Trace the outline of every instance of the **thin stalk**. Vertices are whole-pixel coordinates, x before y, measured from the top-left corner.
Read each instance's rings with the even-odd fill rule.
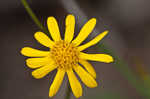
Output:
[[[65,99],[70,99],[71,93],[71,89],[69,83],[69,82],[68,80],[67,87]]]
[[[26,0],[21,0],[22,3],[27,12],[35,23],[38,27],[46,33],[48,33],[47,29],[43,26],[37,17],[33,12],[32,10],[29,6]]]

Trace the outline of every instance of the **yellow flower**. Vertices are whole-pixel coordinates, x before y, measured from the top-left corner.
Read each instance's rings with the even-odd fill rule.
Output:
[[[108,63],[113,62],[113,58],[110,56],[106,54],[87,54],[83,52],[80,52],[93,45],[94,45],[100,41],[108,32],[109,31],[104,31],[104,32],[100,34],[92,40],[85,44],[81,45],[80,45],[88,36],[92,31],[96,24],[96,19],[94,18],[90,19],[83,27],[80,31],[79,35],[73,40],[75,24],[75,17],[72,15],[68,15],[66,18],[66,25],[65,23],[66,28],[64,37],[64,41],[61,37],[58,25],[56,19],[53,17],[49,17],[47,21],[48,27],[50,34],[51,35],[53,40],[51,40],[48,36],[41,32],[36,32],[34,36],[37,41],[51,50],[47,51],[42,51],[28,47],[26,47],[22,48],[21,52],[24,56],[33,57],[35,58],[29,58],[26,60],[27,66],[33,69],[37,69],[32,72],[32,76],[37,79],[43,78],[47,74],[55,69],[57,69],[57,73],[52,84],[50,88],[49,95],[51,97],[55,95],[59,89],[64,77],[65,73],[67,73],[71,88],[74,95],[78,98],[83,95],[82,94],[82,88],[80,83],[76,77],[74,73],[74,71],[77,73],[83,83],[87,86],[91,88],[97,87],[96,77],[96,73],[94,69],[90,63],[86,60],[90,60]]]

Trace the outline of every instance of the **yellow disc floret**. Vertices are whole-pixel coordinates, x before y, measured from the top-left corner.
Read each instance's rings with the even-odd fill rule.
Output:
[[[65,42],[66,41],[61,40],[61,41],[56,42],[52,49],[51,50],[51,57],[54,61],[56,66],[57,64],[58,68],[62,68],[66,70],[67,69],[72,68],[72,66],[74,66],[78,63],[79,59],[78,55],[79,53],[77,49],[73,44]]]

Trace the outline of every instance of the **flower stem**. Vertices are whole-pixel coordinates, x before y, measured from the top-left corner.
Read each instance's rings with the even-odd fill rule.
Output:
[[[71,93],[71,89],[69,83],[69,82],[68,80],[67,87],[65,99],[70,99]]]
[[[32,10],[29,6],[26,0],[21,0],[22,3],[24,7],[32,19],[38,27],[46,33],[48,33],[47,29],[44,27],[38,19],[36,15],[34,14]]]

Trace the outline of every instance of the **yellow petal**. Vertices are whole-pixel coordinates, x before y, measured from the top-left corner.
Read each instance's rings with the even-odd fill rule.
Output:
[[[107,63],[113,62],[113,60],[112,56],[105,54],[88,54],[81,52],[80,53],[80,58],[82,59],[89,60],[102,62]]]
[[[84,66],[87,71],[95,78],[96,78],[96,73],[93,67],[88,61],[84,60],[81,60],[80,58],[79,63]]]
[[[40,57],[47,56],[49,53],[49,51],[43,51],[39,50],[29,47],[24,47],[23,49],[22,47],[21,54],[25,55],[23,56],[34,57]]]
[[[49,93],[49,97],[51,97],[55,95],[59,89],[63,80],[65,73],[66,72],[62,69],[58,69],[57,73],[53,82],[50,88]]]
[[[78,47],[79,51],[81,51],[89,47],[94,45],[100,41],[100,40],[104,38],[104,37],[108,32],[109,31],[104,31],[104,32],[100,34],[92,40],[85,44]]]
[[[53,61],[47,58],[49,57],[44,57],[42,58],[28,58],[26,61],[27,66],[34,69],[34,68],[38,68],[45,65],[50,62],[51,62]]]
[[[88,36],[92,31],[96,24],[96,20],[97,19],[93,18],[91,19],[83,26],[78,35],[72,42],[73,43],[77,46],[81,44]]]
[[[60,41],[61,39],[60,33],[57,21],[56,20],[54,17],[49,17],[47,21],[48,29],[54,41]]]
[[[80,83],[76,77],[72,69],[68,70],[67,69],[67,73],[70,84],[72,91],[75,97],[78,98],[81,96],[82,96],[82,88]]]
[[[75,21],[75,17],[72,15],[68,15],[66,18],[66,26],[65,37],[65,41],[70,42],[72,41],[74,35]]]
[[[48,64],[40,68],[35,70],[32,72],[32,76],[37,79],[43,78],[45,76],[50,72],[55,69],[56,69],[56,65],[55,67],[54,64]]]
[[[97,83],[93,77],[80,66],[78,65],[73,67],[75,68],[74,69],[79,76],[83,83],[87,86],[91,88],[97,87]]]
[[[54,42],[50,40],[50,38],[48,36],[41,32],[36,32],[34,36],[38,42],[47,47],[53,48],[52,47],[54,44]]]

